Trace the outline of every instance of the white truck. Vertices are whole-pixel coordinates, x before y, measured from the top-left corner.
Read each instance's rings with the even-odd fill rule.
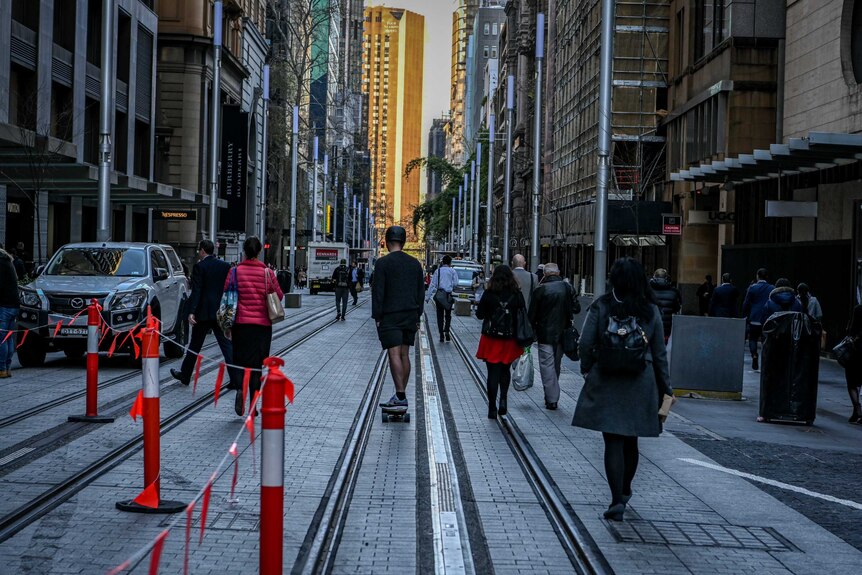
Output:
[[[309,242],[307,255],[308,261],[307,276],[310,294],[314,295],[322,291],[335,292],[335,286],[332,277],[335,270],[340,264],[341,259],[349,260],[349,246],[345,243],[323,242]]]

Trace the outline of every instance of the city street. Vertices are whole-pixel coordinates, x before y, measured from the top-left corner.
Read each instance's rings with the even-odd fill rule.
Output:
[[[856,571],[862,559],[858,470],[862,461],[862,426],[847,425],[845,390],[834,362],[823,360],[817,419],[813,426],[757,424],[757,373],[746,371],[743,402],[680,399],[660,439],[642,439],[640,468],[625,523],[601,518],[609,497],[603,476],[601,435],[569,425],[582,381],[575,364],[565,363],[559,410],[545,411],[538,368],[534,387],[525,392],[510,391],[510,414],[495,421],[485,418],[484,369],[474,358],[481,323],[473,317],[453,317],[453,343],[439,343],[427,320],[417,340],[409,393],[411,422],[382,422],[375,404],[392,390],[364,293],[358,306],[349,308],[346,322],[333,322],[332,295],[303,296],[303,308],[288,311],[288,319],[275,327],[272,351],[285,359],[284,373],[296,383],[295,399],[286,414],[284,473],[284,568],[295,573],[310,572],[325,564],[334,573],[578,573],[847,573]],[[196,393],[169,377],[170,360],[161,358],[161,498],[190,502],[218,468],[203,532],[200,501],[193,512],[189,544],[185,515],[141,515],[118,512],[113,503],[134,497],[143,489],[140,447],[115,455],[110,452],[141,435],[141,423],[128,415],[140,384],[140,371],[130,369],[126,358],[101,356],[100,414],[117,418],[112,424],[69,424],[67,416],[83,410],[83,399],[55,402],[84,388],[83,363],[50,356],[44,368],[13,369],[14,377],[0,384],[0,490],[0,561],[4,573],[104,573],[130,559],[140,573],[149,568],[151,554],[138,552],[169,526],[160,560],[161,573],[181,573],[187,553],[191,573],[243,573],[257,568],[260,521],[261,429],[257,421],[254,447],[232,407],[233,392],[225,392],[218,406],[211,405],[215,370],[202,368]],[[218,467],[239,431],[238,474],[231,498],[233,465]],[[175,422],[169,417],[199,399],[204,403]]]

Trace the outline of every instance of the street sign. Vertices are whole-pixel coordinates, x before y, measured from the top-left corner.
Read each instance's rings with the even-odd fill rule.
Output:
[[[197,210],[157,210],[153,210],[153,219],[156,220],[179,221],[195,221],[197,218]]]
[[[675,235],[677,236],[682,235],[682,219],[680,215],[666,214],[662,214],[662,231],[663,235]]]

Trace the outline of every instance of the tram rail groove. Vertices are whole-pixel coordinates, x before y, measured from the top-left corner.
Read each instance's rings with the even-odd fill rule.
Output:
[[[291,575],[327,575],[332,572],[335,559],[364,456],[377,411],[377,407],[383,387],[388,361],[388,357],[385,351],[379,355],[361,404],[344,445],[335,469],[295,562]]]
[[[72,497],[100,477],[104,475],[134,455],[143,448],[143,432],[106,454],[60,483],[0,518],[0,543],[9,539]],[[180,425],[205,408],[209,406],[215,395],[215,390],[206,393],[163,419],[160,426],[160,436],[164,435]],[[282,356],[292,351],[315,337],[335,323],[334,319],[275,352],[271,356]],[[227,390],[226,382],[219,391],[223,392]],[[297,329],[302,326],[296,325],[290,327]],[[209,371],[214,371],[217,367],[212,367]],[[289,333],[286,329],[281,335]],[[303,326],[314,320],[310,319]]]
[[[0,419],[0,429],[7,427],[33,416],[38,415],[56,407],[66,404],[86,396],[87,390],[85,388],[34,406],[12,415]],[[328,308],[310,316],[306,316],[299,322],[291,325],[273,334],[273,339],[290,333],[331,313]],[[136,378],[140,378],[140,369],[129,373],[113,377],[99,383],[97,390],[101,391]],[[217,347],[217,342],[210,342],[203,347],[200,352]],[[160,367],[180,361],[180,359],[167,359],[161,362]],[[159,382],[170,381],[171,377],[166,377]],[[201,374],[207,373],[202,369]]]
[[[585,526],[578,517],[532,447],[529,441],[509,414],[497,417],[497,422],[512,451],[518,460],[556,532],[558,537],[577,572],[586,575],[613,575],[614,571]],[[452,339],[458,352],[461,356],[482,396],[487,400],[487,394],[484,386],[485,376],[453,329]]]

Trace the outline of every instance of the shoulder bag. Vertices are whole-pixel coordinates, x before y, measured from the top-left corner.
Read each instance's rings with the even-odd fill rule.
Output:
[[[839,365],[846,368],[854,361],[856,353],[856,338],[852,337],[848,335],[843,338],[832,350]]]
[[[451,310],[454,304],[454,299],[451,293],[445,291],[440,288],[440,269],[436,270],[437,280],[437,288],[433,297],[434,301],[447,311]]]
[[[264,270],[265,275],[266,295],[266,305],[269,319],[273,324],[281,321],[285,319],[285,312],[281,300],[275,291],[270,292],[269,287],[269,277],[271,272],[268,268]]]
[[[535,340],[535,334],[527,312],[526,305],[517,309],[515,317],[515,338],[518,345],[524,347],[530,347]]]
[[[229,271],[229,283],[222,296],[219,308],[216,315],[216,319],[220,329],[224,332],[231,330],[234,324],[236,316],[238,298],[237,275],[236,266]]]

